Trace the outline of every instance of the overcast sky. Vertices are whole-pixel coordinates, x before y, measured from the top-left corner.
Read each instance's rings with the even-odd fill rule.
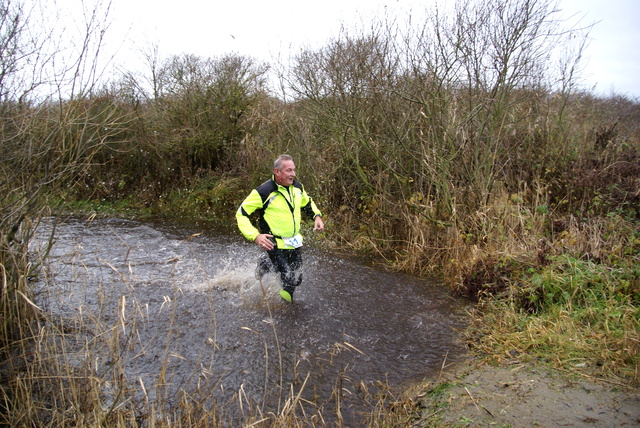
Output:
[[[126,34],[126,41],[120,49],[120,57],[129,56],[136,50],[157,42],[162,57],[183,53],[192,53],[207,57],[213,57],[232,52],[268,61],[279,54],[286,55],[303,46],[321,46],[332,37],[337,35],[342,24],[358,25],[386,12],[404,17],[409,10],[423,10],[434,0],[325,0],[321,1],[265,0],[113,0],[109,41],[113,45]],[[559,5],[565,14],[579,18],[584,25],[594,24],[584,62],[584,87],[601,94],[616,93],[640,98],[640,0],[560,0]]]

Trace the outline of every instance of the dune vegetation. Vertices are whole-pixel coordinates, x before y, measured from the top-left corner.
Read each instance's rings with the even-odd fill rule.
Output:
[[[0,0],[0,142],[0,271],[2,275],[0,345],[1,423],[13,426],[143,425],[154,426],[227,426],[229,416],[257,426],[322,425],[322,419],[296,412],[296,393],[279,409],[248,409],[240,416],[206,406],[189,396],[174,409],[144,401],[132,406],[122,397],[103,397],[101,374],[89,361],[98,343],[87,340],[85,347],[70,337],[69,328],[39,307],[30,279],[41,274],[47,253],[31,253],[28,246],[40,221],[56,212],[74,210],[204,218],[231,223],[240,200],[270,172],[272,159],[283,152],[293,155],[304,182],[326,214],[327,232],[312,245],[374,257],[387,268],[422,275],[438,275],[453,294],[476,301],[465,338],[473,352],[497,363],[514,350],[522,360],[540,361],[560,369],[611,377],[626,385],[638,385],[640,341],[640,103],[624,95],[597,96],[579,87],[580,67],[586,34],[559,19],[553,2],[546,0],[460,0],[452,13],[434,10],[425,21],[408,24],[379,21],[362,31],[345,30],[320,49],[300,51],[289,65],[267,64],[235,53],[211,59],[185,54],[162,59],[155,48],[146,53],[147,73],[127,72],[107,83],[94,73],[100,45],[102,3],[97,5],[87,30],[84,48],[59,71],[49,69],[62,50],[48,49],[31,37],[29,14],[17,1]],[[140,388],[135,379],[120,378],[123,390]],[[384,425],[379,409],[369,425]],[[118,328],[102,326],[101,333],[117,334]]]

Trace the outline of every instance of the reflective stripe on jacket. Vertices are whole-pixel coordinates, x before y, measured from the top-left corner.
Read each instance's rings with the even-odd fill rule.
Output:
[[[295,236],[300,233],[301,213],[303,212],[312,219],[321,214],[311,197],[306,192],[301,183],[294,181],[293,185],[287,187],[279,185],[272,178],[251,191],[247,197],[240,206],[236,214],[236,218],[240,232],[249,240],[253,242],[260,233],[266,233],[276,236],[277,248],[286,249],[294,248],[285,244],[282,239]],[[252,223],[250,217],[255,212],[258,216],[258,229]]]

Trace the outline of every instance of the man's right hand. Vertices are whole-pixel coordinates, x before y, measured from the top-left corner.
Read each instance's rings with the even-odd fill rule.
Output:
[[[274,248],[274,244],[270,238],[273,238],[273,235],[267,234],[259,234],[255,239],[254,241],[258,246],[267,251],[269,251],[273,249]]]

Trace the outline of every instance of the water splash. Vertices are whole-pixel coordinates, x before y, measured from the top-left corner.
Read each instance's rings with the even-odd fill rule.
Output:
[[[258,401],[266,393],[279,394],[306,376],[311,397],[322,405],[331,403],[337,378],[355,401],[363,384],[369,387],[381,381],[397,387],[437,373],[445,360],[453,361],[465,351],[456,340],[455,330],[460,327],[464,303],[451,299],[437,282],[378,270],[366,264],[305,248],[305,279],[296,292],[294,305],[282,302],[278,295],[280,285],[276,274],[267,274],[261,283],[254,276],[258,250],[235,234],[217,232],[191,225],[157,224],[111,219],[92,222],[71,221],[59,226],[59,234],[50,258],[47,279],[49,308],[60,314],[91,315],[95,321],[91,327],[123,324],[119,331],[132,335],[125,371],[133,379],[140,379],[148,391],[158,387],[160,370],[169,370],[170,382],[161,384],[173,394],[206,385],[227,400],[241,390]]]

